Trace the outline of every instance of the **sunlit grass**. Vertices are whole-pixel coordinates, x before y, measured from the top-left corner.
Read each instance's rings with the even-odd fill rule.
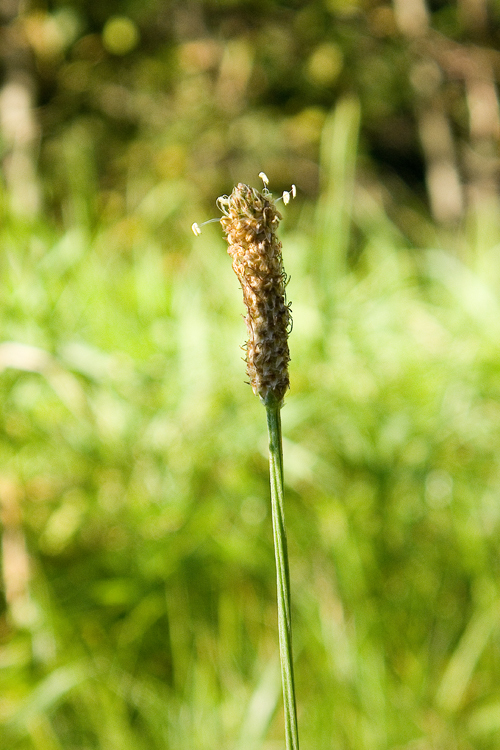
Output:
[[[196,242],[188,237],[192,217],[175,203],[171,222],[186,229],[171,245],[158,238],[158,225],[142,210],[110,224],[22,225],[11,217],[2,225],[2,341],[24,345],[0,349],[3,400],[0,444],[4,579],[7,602],[0,624],[1,746],[19,750],[279,748],[283,735],[275,625],[272,536],[268,504],[267,448],[260,405],[242,386],[242,364],[233,355],[245,336],[239,296],[222,240],[212,226]],[[282,236],[294,313],[290,393],[282,415],[299,720],[304,748],[494,750],[500,728],[499,653],[500,399],[498,228],[490,214],[477,217],[463,233],[415,249],[390,222],[375,191],[355,186],[352,213],[356,238],[343,236],[344,249],[357,245],[358,262],[341,273],[312,237],[309,205]]]

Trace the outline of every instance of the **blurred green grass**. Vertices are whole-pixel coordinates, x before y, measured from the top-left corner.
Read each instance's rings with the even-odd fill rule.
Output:
[[[69,189],[63,227],[12,217],[3,198],[1,278],[3,290],[0,355],[2,386],[0,491],[2,500],[4,605],[0,623],[0,746],[14,750],[109,750],[212,747],[273,750],[283,745],[264,411],[247,386],[239,349],[244,339],[240,296],[217,224],[207,227],[199,239],[188,235],[198,207],[187,182],[166,180],[126,215],[108,220],[91,211],[91,163]],[[499,225],[488,205],[459,232],[446,234],[419,220],[423,247],[413,248],[391,222],[376,191],[353,181],[359,114],[355,101],[345,100],[324,124],[321,172],[325,178],[317,208],[300,198],[287,210],[282,235],[293,313],[291,388],[283,414],[284,447],[300,731],[303,747],[361,750],[496,749],[500,723],[499,532],[500,522]],[[69,142],[68,161],[93,157]]]

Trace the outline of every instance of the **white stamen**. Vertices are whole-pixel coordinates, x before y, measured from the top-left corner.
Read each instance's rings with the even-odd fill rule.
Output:
[[[264,172],[260,172],[258,176],[260,177],[266,187],[267,187],[269,183],[269,179],[265,173]]]
[[[221,220],[218,218],[213,218],[211,219],[206,221],[199,225],[195,222],[192,226],[192,229],[193,233],[197,236],[201,235],[201,227],[209,223],[218,222]]]
[[[296,187],[293,183],[290,190],[291,191],[284,191],[282,195],[276,201],[276,203],[282,200],[285,205],[289,203],[291,198],[295,198],[296,196]]]

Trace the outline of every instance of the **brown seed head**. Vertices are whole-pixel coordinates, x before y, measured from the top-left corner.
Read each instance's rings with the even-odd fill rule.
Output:
[[[249,339],[246,345],[246,355],[247,371],[253,391],[267,404],[280,404],[289,386],[288,364],[290,357],[287,339],[291,326],[291,315],[290,306],[286,301],[285,289],[287,280],[282,261],[281,244],[275,235],[281,216],[268,193],[262,194],[247,185],[239,183],[229,197],[219,198],[218,204],[225,215],[220,220],[229,245],[228,252],[233,259],[232,266],[240,282],[247,311],[245,318]]]

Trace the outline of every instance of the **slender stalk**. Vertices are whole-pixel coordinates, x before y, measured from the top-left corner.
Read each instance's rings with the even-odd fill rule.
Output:
[[[292,647],[292,632],[290,606],[290,584],[283,495],[283,461],[280,405],[266,405],[267,422],[269,437],[269,453],[272,514],[277,580],[278,628],[284,704],[286,746],[287,750],[299,750],[299,745],[295,695]]]
[[[230,196],[221,196],[217,203],[223,214],[220,220],[227,240],[233,268],[240,282],[247,313],[245,320],[249,336],[246,346],[247,373],[254,393],[259,396],[266,408],[269,437],[270,473],[273,529],[277,576],[278,629],[284,703],[286,748],[290,750],[299,750],[294,684],[290,606],[290,591],[283,495],[283,463],[280,409],[290,384],[288,369],[290,358],[288,339],[292,324],[290,304],[286,299],[286,286],[288,279],[283,266],[281,246],[276,234],[281,217],[267,188],[268,178],[261,172],[265,187],[262,194],[245,184],[237,183]],[[296,194],[294,185],[290,192],[283,193],[284,204]],[[199,227],[195,224],[192,230],[198,235]]]

